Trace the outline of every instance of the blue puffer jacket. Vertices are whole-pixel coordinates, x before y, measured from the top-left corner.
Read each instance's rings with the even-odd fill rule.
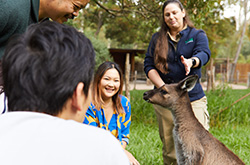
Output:
[[[159,34],[158,32],[153,35],[148,47],[144,62],[144,71],[148,77],[148,72],[152,69],[156,69],[164,82],[168,84],[171,83],[176,83],[185,78],[186,77],[185,73],[185,69],[180,59],[181,55],[182,55],[186,58],[196,57],[200,59],[200,63],[199,67],[195,68],[191,68],[190,75],[197,74],[201,78],[201,67],[209,61],[211,52],[210,53],[207,36],[203,30],[198,30],[194,28],[187,27],[187,28],[180,32],[181,38],[177,45],[177,49],[175,50],[173,42],[169,39],[169,45],[168,64],[169,72],[168,74],[164,74],[157,70],[154,63],[154,52],[156,44]],[[199,80],[192,91],[189,92],[190,101],[194,101],[199,99],[206,95],[204,93]]]

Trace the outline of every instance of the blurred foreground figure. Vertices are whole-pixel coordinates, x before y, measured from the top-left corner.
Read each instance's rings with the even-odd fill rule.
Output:
[[[6,112],[7,110],[6,106],[7,102],[6,96],[5,96],[3,88],[2,72],[1,68],[2,58],[6,46],[8,41],[13,35],[18,34],[22,34],[27,28],[30,24],[37,23],[50,18],[52,20],[61,23],[65,22],[69,19],[73,19],[74,17],[78,16],[80,10],[86,6],[90,0],[0,0],[0,12],[1,10],[0,17],[1,22],[0,25],[0,114]]]
[[[6,51],[3,57],[3,76],[5,93],[8,99],[8,106],[9,112],[0,116],[0,164],[8,165],[19,164],[32,165],[36,164],[47,165],[55,165],[96,164],[94,165],[107,164],[129,164],[129,161],[116,138],[107,131],[81,124],[84,119],[86,111],[90,103],[91,94],[92,78],[95,62],[95,54],[91,42],[87,38],[72,27],[54,22],[46,21],[38,24],[31,25],[26,32],[22,35],[13,39],[6,47]]]

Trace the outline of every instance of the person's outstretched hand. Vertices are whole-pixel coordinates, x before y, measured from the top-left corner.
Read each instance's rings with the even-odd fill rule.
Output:
[[[135,158],[132,154],[125,149],[124,150],[126,154],[129,159],[130,163],[130,165],[140,165],[140,164]]]
[[[187,76],[190,72],[191,68],[193,64],[192,63],[192,59],[187,59],[182,56],[179,58],[181,58],[181,62],[183,63],[185,68],[186,74]]]

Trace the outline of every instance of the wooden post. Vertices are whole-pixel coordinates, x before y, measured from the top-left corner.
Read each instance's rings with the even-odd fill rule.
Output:
[[[236,72],[236,84],[240,83],[239,82],[239,79],[240,73],[238,69]]]
[[[247,88],[250,88],[250,72],[248,72],[247,84]]]
[[[226,72],[226,82],[229,82],[230,72],[229,73],[230,69],[230,64],[229,57],[227,57],[227,61]]]
[[[129,86],[130,72],[130,64],[129,63],[130,55],[128,52],[126,55],[125,70],[125,96],[129,99],[130,99]]]
[[[207,91],[208,93],[211,89],[211,70],[208,70],[207,68]]]
[[[224,84],[224,79],[223,68],[223,64],[220,64],[220,68],[221,78],[222,88]]]
[[[226,75],[225,71],[223,71],[222,76],[222,87],[224,88],[225,79]]]
[[[208,78],[209,77],[208,83],[209,81],[208,90],[208,91],[211,90],[211,87],[213,91],[214,87],[214,77],[213,68],[214,70],[213,63],[214,63],[213,58],[211,58],[210,63],[210,70]]]
[[[223,64],[220,64],[220,73],[223,74]]]
[[[134,91],[136,89],[136,85],[137,77],[137,71],[135,71],[134,76]]]
[[[215,84],[216,86],[215,81],[215,66],[212,66],[211,73],[211,80],[212,86],[212,90],[215,90]]]

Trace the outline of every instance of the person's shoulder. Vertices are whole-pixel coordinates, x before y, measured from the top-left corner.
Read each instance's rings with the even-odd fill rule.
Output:
[[[30,10],[31,2],[28,0],[6,0],[0,2],[0,21],[1,19],[0,28],[0,33],[3,28],[7,29],[7,34],[5,30],[6,35],[7,35],[14,29],[12,28],[17,28],[17,27],[22,29],[21,33],[22,32],[24,31],[22,26],[24,26],[25,24],[25,30],[26,28],[26,24],[25,21],[29,19]],[[11,28],[12,30],[8,30]],[[19,30],[18,32],[20,32]]]
[[[197,29],[193,27],[187,27],[186,29],[182,31],[183,35],[186,36],[192,37],[195,38],[199,36],[199,34],[202,34],[206,35],[204,31],[205,30],[199,29]]]
[[[63,151],[64,154],[70,154],[74,160],[71,161],[76,162],[80,160],[80,158],[88,158],[87,163],[94,162],[93,164],[98,164],[102,162],[110,164],[113,164],[114,160],[112,158],[114,155],[119,159],[123,160],[125,162],[127,161],[120,144],[116,138],[108,131],[95,127],[86,125],[72,120],[66,120],[53,116],[40,113],[32,112],[9,112],[0,116],[0,132],[4,133],[10,137],[14,135],[15,138],[8,142],[7,144],[17,144],[20,140],[24,140],[24,144],[29,139],[39,139],[40,143],[34,146],[28,146],[33,150],[42,146],[54,146],[52,150],[47,151],[46,154],[49,155],[53,153],[57,153],[55,155],[61,158],[61,162],[65,161],[67,158],[61,156]],[[101,160],[92,160],[96,154],[99,155]],[[30,150],[23,150],[25,154],[29,153],[31,155]],[[36,152],[39,154],[44,151],[40,150]],[[14,148],[19,151],[20,148]],[[62,146],[65,150],[61,150]],[[119,164],[118,160],[115,164]],[[10,136],[9,132],[13,133]],[[48,163],[47,159],[45,162]],[[0,139],[5,141],[5,139]]]
[[[205,33],[203,29],[199,29],[192,27],[188,27],[189,31],[194,34],[203,33]]]
[[[155,32],[152,36],[152,39],[150,40],[157,40],[159,36],[159,32]]]
[[[16,12],[21,11],[19,10],[17,10],[16,7],[18,7],[22,6],[22,8],[21,10],[25,10],[23,8],[30,8],[31,2],[29,1],[12,0],[7,0],[5,1],[1,1],[1,3],[0,8],[2,13],[0,13],[0,15],[6,13],[13,13],[14,10]]]
[[[128,98],[126,96],[122,95],[120,95],[121,101],[124,102],[130,102]]]
[[[159,32],[155,32],[152,36],[152,39],[154,37],[158,37],[159,36]]]
[[[95,112],[93,111],[97,111],[97,110],[94,104],[92,103],[91,102],[88,108],[88,112],[89,110]]]

